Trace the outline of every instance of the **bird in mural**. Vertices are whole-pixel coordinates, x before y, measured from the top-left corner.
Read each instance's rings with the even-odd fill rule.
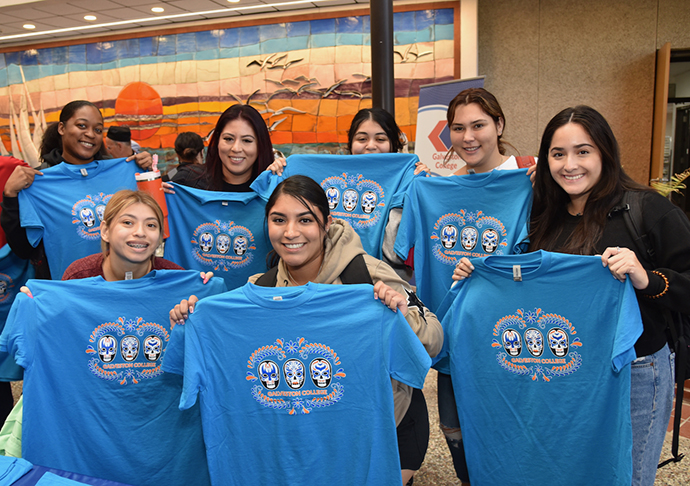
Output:
[[[361,99],[363,95],[361,92],[353,90],[343,91],[339,91],[335,90],[332,92],[340,96],[350,96],[357,97]]]
[[[206,136],[201,139],[205,142],[206,142],[211,138],[213,134],[215,129],[211,129],[211,130]]]
[[[266,65],[270,62],[271,62],[271,59],[277,55],[275,53],[264,59],[260,66],[260,70],[263,70]]]
[[[284,112],[289,112],[299,114],[304,114],[308,112],[304,111],[295,108],[289,107],[284,107],[274,112],[274,116],[280,115],[286,113]]]
[[[433,54],[433,51],[425,51],[419,54],[418,53],[417,59],[422,58],[420,57],[428,55]]]
[[[240,98],[232,93],[228,93],[230,92],[226,93],[233,98],[239,103],[242,104],[243,102]]]
[[[252,97],[257,94],[260,90],[261,89],[257,89],[248,96],[246,101],[245,104],[249,104]]]
[[[297,89],[297,93],[299,94],[306,90],[310,87],[316,85],[316,83],[314,82],[309,82],[311,83],[307,83],[301,86]]]
[[[282,119],[274,121],[268,128],[269,132],[275,130],[277,126],[285,120],[288,118],[286,117],[282,118]]]
[[[342,84],[348,80],[346,79],[342,79],[337,82],[329,87],[323,95],[323,97],[327,97],[338,87]]]
[[[353,76],[366,78],[361,82],[370,82],[372,77],[363,73],[353,73]]]
[[[268,81],[280,86],[283,86],[283,82],[281,81],[268,78],[266,78],[266,81]]]
[[[283,79],[283,83],[298,84],[300,84],[300,81],[296,79],[286,78],[287,79]]]
[[[318,84],[319,84],[317,78],[308,78],[308,77],[304,75],[300,75],[295,78],[295,79],[308,82],[314,82]]]

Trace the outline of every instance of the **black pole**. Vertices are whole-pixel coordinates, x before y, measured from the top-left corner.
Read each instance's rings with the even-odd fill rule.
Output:
[[[372,78],[372,107],[379,107],[384,109],[395,116],[395,102],[393,48],[393,9],[392,0],[370,0],[370,26],[371,48]]]

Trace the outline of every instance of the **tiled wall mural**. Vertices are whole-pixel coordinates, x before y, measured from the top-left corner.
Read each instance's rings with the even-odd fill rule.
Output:
[[[19,128],[17,146],[34,134],[41,135],[41,122],[36,133],[35,120],[56,121],[61,107],[74,99],[87,99],[102,108],[106,125],[129,125],[137,142],[143,147],[162,155],[164,160],[174,160],[173,144],[178,132],[193,131],[205,136],[213,127],[220,113],[236,102],[250,103],[262,113],[271,131],[272,142],[286,154],[320,151],[342,152],[351,119],[359,109],[371,106],[369,16],[351,16],[317,20],[289,22],[55,47],[0,54],[0,149],[12,150],[9,126],[13,114],[12,125]],[[396,119],[410,140],[414,139],[419,85],[452,79],[454,65],[453,8],[399,12],[394,17]]]

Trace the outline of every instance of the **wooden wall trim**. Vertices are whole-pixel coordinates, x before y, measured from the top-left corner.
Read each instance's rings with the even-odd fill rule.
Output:
[[[655,92],[654,102],[652,144],[650,171],[650,180],[655,179],[661,179],[663,175],[664,152],[668,97],[668,89],[670,73],[670,63],[671,45],[668,41],[657,52]]]

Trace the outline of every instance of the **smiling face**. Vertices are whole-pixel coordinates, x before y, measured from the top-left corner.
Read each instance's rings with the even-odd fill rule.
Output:
[[[503,162],[498,146],[498,137],[502,132],[504,124],[502,118],[497,122],[476,103],[470,103],[466,105],[459,105],[456,109],[454,118],[450,128],[450,138],[453,149],[467,165],[467,169],[472,169],[479,173],[491,171]]]
[[[80,108],[75,111],[73,116],[64,123],[59,121],[58,126],[58,132],[61,136],[63,150],[62,151],[63,160],[71,164],[80,165],[92,162],[99,151],[103,142],[103,120],[99,110],[92,106],[87,105]]]
[[[601,152],[581,125],[574,123],[567,123],[555,131],[549,148],[548,159],[549,168],[551,175],[557,184],[571,197],[571,214],[582,213],[589,194],[600,179],[602,171],[602,165]]]
[[[222,164],[223,170],[223,177],[226,182],[232,184],[241,184],[247,182],[251,177],[253,166],[258,157],[258,147],[256,135],[251,125],[243,119],[237,118],[227,123],[223,129],[219,138],[218,145],[218,154]]]
[[[108,256],[111,266],[118,268],[130,267],[132,265],[147,264],[160,243],[161,237],[161,228],[156,214],[150,206],[137,202],[126,207],[117,214],[108,227],[104,223],[101,228],[101,238],[108,243],[110,250]]]
[[[377,123],[371,119],[367,119],[361,123],[356,132],[352,142],[352,154],[379,153],[389,153],[391,150],[391,144],[389,138],[383,128]]]
[[[332,220],[329,214],[324,230],[322,226],[322,221],[314,216],[320,214],[317,208],[308,202],[309,210],[294,196],[282,194],[277,199],[268,216],[268,226],[269,238],[274,249],[279,256],[285,263],[293,278],[306,281],[313,281],[318,274],[324,252],[324,239]],[[298,273],[301,278],[297,278]]]

